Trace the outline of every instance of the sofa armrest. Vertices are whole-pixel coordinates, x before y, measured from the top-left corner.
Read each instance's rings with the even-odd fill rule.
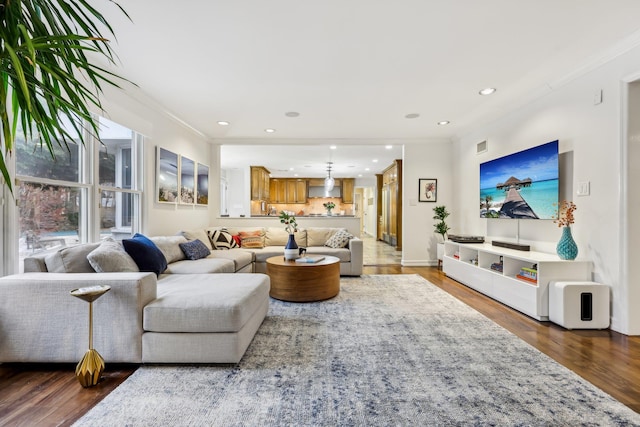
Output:
[[[351,275],[356,276],[360,276],[363,271],[363,240],[357,237],[349,240],[348,248],[351,252]]]
[[[26,273],[0,278],[0,362],[78,362],[88,348],[89,307],[87,302],[69,295],[74,288],[108,284],[112,289],[93,302],[93,335],[94,347],[107,362],[138,363],[142,360],[142,349],[141,344],[143,307],[156,298],[157,290],[156,276],[152,273]]]

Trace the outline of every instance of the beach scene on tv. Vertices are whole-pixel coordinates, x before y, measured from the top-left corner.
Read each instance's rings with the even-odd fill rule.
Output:
[[[557,208],[559,184],[558,149],[558,140],[480,164],[480,217],[485,218],[547,219],[553,219]]]

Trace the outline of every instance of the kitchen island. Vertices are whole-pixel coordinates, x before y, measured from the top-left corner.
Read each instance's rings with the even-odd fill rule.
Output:
[[[344,228],[350,233],[357,237],[360,237],[360,218],[352,215],[337,215],[333,216],[319,215],[296,215],[297,225],[302,228],[315,227],[337,227]],[[217,217],[213,226],[240,227],[246,226],[257,227],[283,227],[277,215],[259,215],[261,216],[239,217]]]

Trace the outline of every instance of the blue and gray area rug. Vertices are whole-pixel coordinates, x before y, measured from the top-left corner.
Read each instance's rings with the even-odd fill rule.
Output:
[[[341,293],[334,299],[318,303],[298,304],[272,300],[270,312],[241,362],[235,366],[143,366],[119,387],[75,424],[79,426],[447,426],[455,425],[544,426],[597,426],[640,425],[640,415],[636,413],[477,312],[420,277],[413,275],[372,275],[359,278],[343,278]]]

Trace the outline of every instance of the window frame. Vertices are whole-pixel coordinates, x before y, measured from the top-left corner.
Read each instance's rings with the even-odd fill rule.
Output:
[[[17,156],[13,155],[10,162],[7,162],[9,169],[14,172],[14,189],[18,188],[22,182],[36,184],[61,186],[79,189],[83,193],[80,204],[79,211],[78,236],[79,244],[100,241],[100,196],[102,191],[109,191],[133,194],[136,200],[132,207],[133,211],[131,230],[131,234],[140,232],[142,225],[143,207],[144,147],[145,137],[140,133],[127,127],[132,132],[131,145],[131,163],[133,167],[131,179],[131,189],[99,185],[99,166],[100,142],[98,138],[90,134],[85,125],[85,144],[78,143],[79,148],[78,161],[78,182],[36,177],[17,174]],[[4,251],[3,263],[0,272],[2,276],[21,272],[19,249],[20,232],[18,195],[15,191],[13,196],[9,195],[1,199],[3,206],[2,213],[4,217],[2,223],[3,243],[0,254]],[[3,187],[1,195],[6,192]],[[12,201],[6,204],[7,199]]]

